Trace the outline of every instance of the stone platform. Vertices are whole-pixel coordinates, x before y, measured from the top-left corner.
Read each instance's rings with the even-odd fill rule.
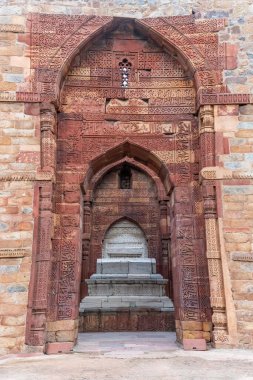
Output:
[[[102,332],[125,331],[175,331],[175,325],[174,310],[168,311],[153,310],[149,308],[126,308],[125,310],[121,308],[122,309],[108,310],[95,310],[90,309],[80,314],[79,321],[79,332]]]
[[[96,273],[87,280],[89,295],[82,300],[80,306],[80,331],[152,331],[156,330],[165,331],[174,331],[174,309],[172,301],[165,294],[165,286],[167,282],[161,275],[156,273],[156,263],[155,259],[145,258],[125,258],[111,259],[97,259],[97,268]]]

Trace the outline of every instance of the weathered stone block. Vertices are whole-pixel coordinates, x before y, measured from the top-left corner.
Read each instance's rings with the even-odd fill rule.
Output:
[[[203,351],[207,350],[206,341],[205,339],[188,339],[184,338],[183,341],[183,346],[184,350],[188,350]]]
[[[25,325],[26,318],[25,315],[20,315],[22,316],[6,316],[2,318],[1,323],[4,326],[21,326]]]
[[[181,326],[183,330],[189,330],[198,331],[202,331],[202,322],[192,321],[181,321]]]
[[[59,342],[74,342],[76,335],[74,330],[67,331],[61,330],[56,332],[56,341]]]
[[[47,331],[57,331],[64,330],[69,331],[67,330],[72,330],[74,329],[76,325],[76,321],[74,320],[60,320],[62,321],[47,322]]]
[[[72,351],[74,346],[74,343],[72,342],[55,342],[53,343],[47,343],[46,346],[46,351],[45,349],[46,354],[53,354],[64,353],[68,353]]]

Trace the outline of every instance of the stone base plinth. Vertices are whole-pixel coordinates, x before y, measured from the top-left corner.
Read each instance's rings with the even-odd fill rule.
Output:
[[[175,326],[174,311],[167,312],[138,309],[132,310],[105,311],[101,310],[97,311],[85,311],[84,313],[80,313],[79,332],[106,332],[121,331],[175,331]]]
[[[79,311],[82,313],[88,311],[109,311],[107,310],[116,311],[129,309],[140,308],[147,310],[166,311],[174,311],[174,307],[172,302],[169,297],[163,296],[147,296],[141,295],[139,296],[88,296],[83,299],[80,305]]]
[[[68,353],[73,350],[74,344],[74,342],[55,342],[51,343],[47,343],[45,353],[49,355],[52,354],[64,353]]]

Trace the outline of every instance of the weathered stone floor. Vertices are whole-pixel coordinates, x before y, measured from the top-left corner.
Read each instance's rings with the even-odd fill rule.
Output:
[[[7,356],[0,358],[0,380],[7,380],[124,380],[196,380],[201,379],[246,380],[253,379],[253,352],[249,350],[211,350],[202,352],[184,351],[174,343],[175,337],[174,333],[149,332],[137,333],[91,333],[80,336],[79,343],[73,354],[65,355],[54,355],[48,356],[44,355],[16,356]]]
[[[161,332],[119,332],[115,333],[91,333],[79,334],[79,339],[78,344],[75,348],[75,352],[90,353],[97,353],[105,355],[121,355],[123,354],[129,356],[154,352],[168,352],[172,350],[178,350],[178,346],[175,342],[176,338],[175,333]]]

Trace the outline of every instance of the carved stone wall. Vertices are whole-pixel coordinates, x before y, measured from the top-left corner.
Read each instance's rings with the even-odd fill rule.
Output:
[[[169,227],[168,218],[162,216],[168,209],[164,179],[162,179],[163,195],[160,205],[153,198],[152,186],[144,181],[147,189],[142,190],[141,174],[134,174],[139,180],[133,179],[134,186],[132,196],[126,199],[120,191],[114,189],[116,181],[116,172],[110,172],[104,180],[109,186],[108,191],[103,188],[103,180],[98,186],[93,198],[86,190],[84,201],[83,278],[88,278],[95,270],[96,259],[101,255],[103,237],[107,229],[114,221],[123,216],[129,217],[145,227],[149,243],[149,250],[157,260],[158,270],[168,278],[169,269],[172,274],[174,285],[174,294],[179,339],[190,337],[210,339],[210,313],[208,275],[205,254],[203,208],[201,190],[198,183],[199,163],[199,135],[197,119],[193,114],[196,110],[196,93],[193,84],[193,77],[171,53],[162,49],[150,36],[146,36],[134,22],[126,20],[102,38],[77,54],[71,65],[62,90],[58,129],[58,145],[56,197],[56,209],[61,225],[71,211],[66,205],[66,195],[63,190],[69,182],[76,186],[91,170],[95,171],[99,161],[102,168],[108,166],[107,157],[116,163],[119,158],[136,160],[152,170],[151,154],[155,156],[156,165],[164,165],[163,174],[161,168],[158,176],[162,177],[169,173],[171,184],[173,188],[171,222],[172,241],[171,245],[172,267],[169,256]],[[125,87],[122,82],[122,62],[128,62],[130,68],[128,74],[128,82]],[[70,315],[64,312],[56,318],[68,319]],[[61,294],[61,271],[57,294]],[[78,266],[72,268],[73,279]],[[75,219],[76,226],[80,223],[77,215]],[[74,292],[69,288],[66,293],[71,292],[70,298]],[[137,198],[139,186],[141,193]],[[160,227],[162,240],[159,235]],[[123,155],[118,157],[120,151]]]
[[[204,226],[194,219],[203,207],[210,234],[214,232],[213,223],[219,236],[207,242],[208,262],[214,258],[220,269],[210,272],[214,280],[219,277],[219,287],[223,281],[226,314],[224,318],[224,305],[217,311],[223,318],[216,318],[217,326],[226,326],[230,345],[252,347],[252,304],[251,296],[252,226],[251,222],[252,188],[252,105],[236,106],[252,102],[252,84],[249,67],[251,62],[252,8],[246,0],[230,2],[204,1],[200,5],[193,0],[183,4],[183,0],[175,0],[176,6],[165,6],[157,2],[137,10],[138,2],[133,5],[128,2],[118,7],[115,0],[110,7],[88,9],[84,2],[59,3],[55,0],[49,4],[31,2],[31,8],[22,0],[17,3],[3,0],[1,11],[0,111],[1,115],[0,130],[1,189],[0,196],[1,278],[1,324],[5,326],[0,342],[0,352],[15,352],[24,348],[24,330],[27,316],[27,343],[39,344],[43,341],[55,342],[56,352],[60,340],[66,339],[70,348],[75,340],[77,323],[75,319],[78,302],[78,288],[81,264],[81,240],[85,251],[90,242],[85,236],[81,236],[80,223],[89,232],[91,198],[82,199],[80,188],[91,158],[95,158],[94,164],[85,178],[93,178],[91,171],[96,172],[96,164],[103,168],[102,158],[96,159],[99,151],[110,164],[115,151],[109,149],[121,145],[123,155],[138,156],[138,162],[149,170],[155,169],[154,179],[160,178],[159,192],[163,193],[169,182],[166,170],[170,171],[170,179],[173,184],[181,178],[186,178],[189,172],[194,179],[189,186],[189,199],[194,199],[193,226]],[[161,18],[135,21],[137,32],[148,40],[155,40],[160,50],[163,43],[167,55],[181,64],[186,76],[181,80],[187,83],[195,79],[197,106],[213,104],[215,139],[200,138],[200,149],[193,149],[189,160],[181,157],[181,149],[174,149],[177,142],[176,135],[183,124],[191,122],[191,128],[197,128],[195,117],[167,112],[190,107],[186,96],[182,105],[179,91],[176,104],[168,91],[164,93],[164,83],[151,87],[154,78],[141,78],[147,89],[135,104],[127,102],[121,92],[131,91],[132,78],[130,73],[129,88],[118,91],[119,102],[115,103],[109,93],[104,94],[109,101],[106,111],[113,117],[116,110],[118,120],[105,118],[92,120],[77,112],[65,114],[60,107],[60,91],[70,64],[75,68],[84,69],[73,59],[92,49],[87,43],[113,31],[121,21],[110,16],[127,14],[134,10],[137,16],[161,16]],[[66,123],[73,136],[66,150],[66,165],[59,164],[59,173],[55,187],[55,149],[58,132],[51,124],[55,118],[53,103],[59,111],[57,127]],[[97,91],[103,93],[103,83],[107,86],[108,77],[98,76],[94,84],[85,70],[80,74],[68,77],[77,91],[81,81],[88,81],[87,93],[98,98]],[[48,278],[42,290],[42,297],[49,288],[51,297],[39,307],[39,288],[35,281],[35,272]],[[169,105],[147,104],[148,97],[154,90],[170,101]],[[201,195],[193,195],[198,190],[196,174],[201,167],[201,181],[208,181],[203,186],[213,190],[204,193],[204,205]],[[42,245],[50,255],[50,259],[41,255],[38,240],[40,225],[47,230],[47,240],[43,237]],[[171,201],[172,218],[177,207],[187,207],[187,199],[181,205],[175,188]],[[195,321],[184,324],[185,331],[202,331],[207,325]],[[163,265],[167,265],[168,237],[165,233],[162,237]],[[116,135],[100,135],[103,123],[108,131],[120,130]],[[166,214],[168,205],[167,200],[159,202],[161,215]],[[148,107],[158,110],[161,106],[165,114],[157,113],[153,119]],[[83,143],[84,138],[77,133],[86,124],[85,133],[91,133]],[[194,7],[194,16],[169,17],[177,12],[190,14]],[[174,256],[181,238],[175,238],[171,251]],[[210,218],[210,203],[216,203],[216,213]],[[123,111],[135,107],[138,117],[131,118],[133,114]],[[214,242],[219,246],[220,257],[214,257]],[[161,218],[161,231],[166,231],[166,218]],[[29,10],[51,13],[27,15]],[[222,338],[216,345],[224,346],[228,342]],[[175,232],[176,219],[172,220],[172,236]],[[94,17],[86,15],[96,14],[101,16],[102,12],[108,17]],[[182,333],[183,324],[178,322],[178,332]],[[29,281],[31,290],[26,310]],[[182,227],[189,223],[180,217]],[[49,305],[47,323],[45,304]],[[65,145],[59,156],[64,158]],[[90,143],[97,152],[89,151]],[[69,138],[60,137],[59,144]],[[96,94],[92,95],[91,88],[96,88]],[[214,161],[210,150],[215,149]],[[134,87],[138,92],[145,87]],[[81,153],[88,147],[89,154]],[[208,163],[198,158],[207,157]],[[174,276],[176,284],[182,281]],[[176,84],[178,77],[169,83]],[[142,151],[133,144],[144,147]],[[15,305],[8,302],[15,298]],[[98,130],[93,122],[99,122]],[[95,144],[94,134],[99,136]],[[80,17],[80,8],[85,16]],[[51,268],[48,274],[44,267]],[[135,97],[137,91],[129,93]]]

